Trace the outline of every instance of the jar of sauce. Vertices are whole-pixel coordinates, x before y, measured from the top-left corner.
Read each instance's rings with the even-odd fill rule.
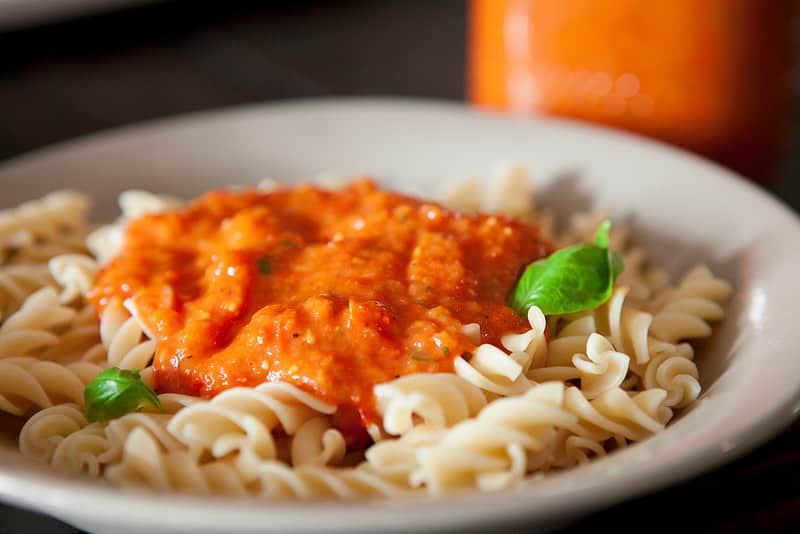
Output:
[[[480,106],[518,112],[554,114],[594,121],[655,137],[710,157],[759,182],[769,182],[775,171],[792,122],[792,72],[797,1],[785,0],[472,0],[470,17],[469,100]]]

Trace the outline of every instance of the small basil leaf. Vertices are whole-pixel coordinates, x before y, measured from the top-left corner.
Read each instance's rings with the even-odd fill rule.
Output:
[[[84,393],[87,420],[91,422],[101,422],[113,419],[148,406],[161,410],[160,402],[155,392],[141,381],[141,376],[137,370],[123,370],[116,368],[110,368],[103,371],[91,382],[86,387]]]
[[[555,315],[573,313],[595,308],[604,303],[611,295],[614,282],[624,267],[622,256],[608,249],[610,222],[606,220],[600,226],[596,234],[594,244],[578,244],[557,251],[548,257],[528,265],[509,298],[509,304],[518,314],[525,317],[529,308],[534,305],[540,308],[545,315]]]
[[[511,307],[522,316],[526,316],[528,309],[535,304],[546,315],[573,313],[598,306],[610,297],[611,289],[609,282],[611,278],[607,250],[593,245],[580,244],[557,251],[547,258],[533,263],[527,267],[512,295]]]

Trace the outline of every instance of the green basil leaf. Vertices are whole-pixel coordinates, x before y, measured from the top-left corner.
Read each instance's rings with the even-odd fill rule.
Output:
[[[113,419],[148,406],[161,410],[160,402],[155,392],[141,381],[141,376],[137,370],[124,370],[116,368],[111,368],[103,371],[91,382],[86,387],[84,393],[87,420],[91,422],[101,422]]]
[[[577,244],[557,251],[546,258],[532,263],[525,269],[509,299],[509,305],[519,314],[524,317],[531,306],[538,306],[546,316],[573,313],[595,308],[605,302],[611,296],[614,282],[624,267],[622,256],[608,249],[610,222],[606,220],[600,226],[596,234],[594,244]]]

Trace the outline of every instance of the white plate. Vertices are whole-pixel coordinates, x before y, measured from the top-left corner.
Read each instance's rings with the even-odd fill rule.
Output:
[[[254,182],[264,177],[295,181],[324,170],[374,174],[394,188],[432,195],[443,181],[484,173],[498,158],[517,160],[535,169],[535,181],[548,190],[543,199],[565,207],[593,198],[616,216],[632,216],[640,242],[674,270],[703,259],[736,285],[737,295],[728,306],[728,319],[699,355],[705,393],[697,405],[660,435],[589,465],[533,482],[515,491],[432,500],[325,503],[247,502],[123,492],[83,481],[63,478],[25,462],[10,443],[0,451],[0,498],[49,514],[92,532],[255,532],[301,530],[356,531],[440,529],[446,527],[483,527],[516,520],[530,527],[547,527],[637,495],[692,477],[741,455],[772,436],[791,421],[800,400],[800,329],[795,324],[800,288],[796,274],[800,259],[800,226],[794,215],[760,190],[722,168],[666,146],[608,130],[568,122],[539,119],[513,119],[474,112],[459,105],[397,100],[325,100],[250,107],[158,122],[79,140],[11,161],[0,168],[3,203],[9,205],[64,186],[89,190],[100,204],[99,215],[112,216],[117,192],[133,187],[190,196],[217,185]]]

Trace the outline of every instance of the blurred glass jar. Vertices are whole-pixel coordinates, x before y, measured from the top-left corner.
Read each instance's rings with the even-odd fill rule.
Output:
[[[581,118],[643,133],[703,154],[763,183],[772,180],[792,124],[792,79],[797,2],[793,0],[472,0],[470,18],[469,99],[477,105],[526,113],[547,113]]]

